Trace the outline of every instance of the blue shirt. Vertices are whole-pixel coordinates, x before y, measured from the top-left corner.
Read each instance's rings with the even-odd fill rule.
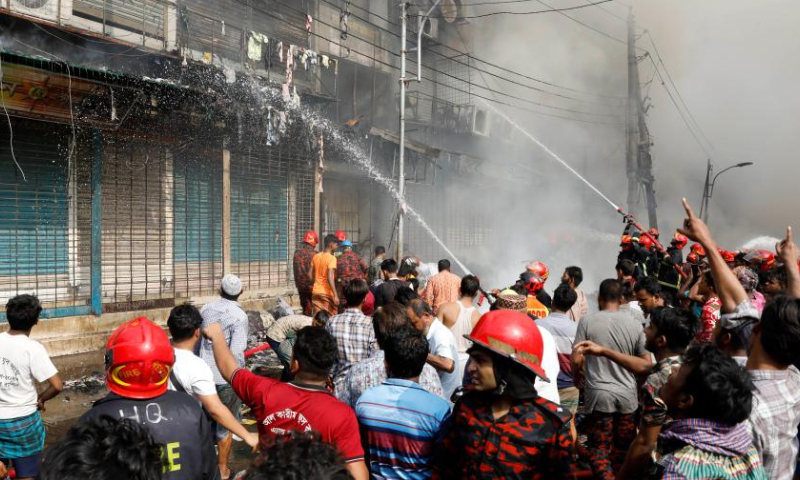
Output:
[[[423,480],[431,477],[434,446],[442,435],[450,415],[450,407],[447,401],[424,390],[418,383],[408,380],[390,378],[380,385],[364,392],[355,404],[356,415],[364,433],[363,437],[368,448],[369,468],[373,479]]]

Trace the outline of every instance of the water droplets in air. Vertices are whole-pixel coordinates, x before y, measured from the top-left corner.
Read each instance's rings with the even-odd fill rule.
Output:
[[[369,157],[360,146],[345,136],[339,127],[317,113],[305,107],[293,105],[287,101],[287,106],[294,112],[300,116],[305,124],[312,126],[325,135],[327,141],[331,141],[348,154],[347,158],[368,174],[369,178],[381,185],[403,211],[423,228],[433,240],[437,242],[448,255],[455,261],[465,274],[471,274],[471,272],[435,233],[420,214],[415,211],[401,196],[392,179],[387,177],[380,172],[371,161]],[[261,95],[265,96],[268,101],[276,101],[280,99],[280,94],[266,88],[259,91]]]

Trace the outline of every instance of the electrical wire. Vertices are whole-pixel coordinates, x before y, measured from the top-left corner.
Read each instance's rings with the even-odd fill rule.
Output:
[[[545,116],[564,119],[578,122],[619,126],[615,123],[595,121],[564,116],[557,115],[546,112],[519,107],[519,106],[484,96],[451,86],[441,85],[459,92],[468,94],[487,101],[506,106]],[[350,52],[371,60],[374,62],[399,71],[400,67],[394,65],[383,61],[362,52],[350,48]],[[308,34],[326,41],[341,48],[349,48],[336,41],[315,32],[308,32]],[[251,8],[279,21],[283,22],[291,26],[287,21],[275,15],[268,11],[256,8],[251,5]],[[423,79],[433,83],[437,83],[435,80],[422,76]],[[296,28],[301,29],[305,32],[305,28],[299,26]],[[493,90],[493,92],[502,93]],[[376,44],[371,45],[378,47]],[[324,24],[324,22],[318,22]]]
[[[12,35],[11,39],[29,48],[50,56],[58,60],[66,67],[68,78],[68,95],[70,116],[72,135],[72,141],[68,151],[67,161],[68,165],[68,176],[71,171],[71,161],[77,142],[77,130],[75,124],[72,95],[72,78],[70,66],[64,59],[52,53],[40,49],[24,42]]]
[[[522,111],[541,115],[552,118],[564,119],[581,123],[614,126],[621,126],[621,123],[617,123],[591,120],[587,119],[582,119],[544,112],[537,111],[489,98],[477,95],[474,95],[478,98]],[[429,93],[418,91],[408,92],[409,96],[419,95],[436,100],[438,97]],[[614,117],[618,119],[621,117]]]
[[[580,25],[605,37],[616,42],[627,46],[628,42],[624,40],[618,38],[581,21],[561,11],[555,11],[565,17]],[[544,5],[544,6],[555,10],[554,7],[545,2],[541,0],[535,0],[540,4]]]
[[[457,54],[456,56],[463,56],[505,72],[522,77],[537,83],[585,95],[618,100],[625,99],[625,97],[610,95],[596,93],[564,86],[521,73],[482,59],[469,52],[465,52],[447,45],[439,44],[442,47]],[[350,6],[354,7],[378,18],[399,29],[400,25],[386,18],[371,12],[367,9],[351,3]],[[351,13],[353,17],[393,35],[400,37],[397,33],[375,24],[363,18]],[[453,58],[434,50],[429,50],[430,52],[448,59]],[[342,8],[334,4],[329,0],[321,0],[337,8]],[[570,97],[563,97],[581,101],[586,101]],[[555,94],[551,92],[551,94],[562,96],[564,95]],[[466,64],[464,64],[472,68],[476,68]]]
[[[619,15],[614,13],[606,8],[595,3],[594,5],[599,9],[605,12],[615,18],[625,23],[629,22],[628,21],[627,19]],[[591,4],[591,0],[584,0],[586,3]]]
[[[649,30],[645,30],[645,32],[649,38],[660,64],[661,64],[669,82],[677,95],[679,100],[689,116],[697,130],[705,141],[712,151],[715,150],[714,146],[708,139],[703,130],[700,126],[683,98],[663,60],[652,36]]]
[[[6,105],[4,97],[4,90],[2,87],[2,80],[4,79],[4,75],[1,55],[0,58],[0,101],[2,104],[3,110],[6,116],[8,123],[10,136],[9,140],[9,144],[11,156],[17,168],[22,175],[23,181],[27,183],[27,179],[25,174],[15,155],[14,146],[14,135],[12,122],[8,111]]]
[[[537,14],[554,13],[566,11],[578,10],[610,2],[615,0],[599,0],[599,1],[585,5],[579,5],[570,7],[558,8],[553,8],[545,10],[530,11],[526,12],[504,11],[490,12],[490,13],[467,16],[459,16],[459,18],[466,19],[476,19],[500,15],[530,15]],[[445,16],[430,16],[429,18],[445,19]],[[485,5],[496,4],[494,3],[484,3],[480,4],[470,4],[473,5]],[[514,2],[496,2],[499,3],[516,3]]]
[[[492,93],[506,96],[510,98],[546,108],[591,116],[616,117],[612,114],[604,114],[593,112],[587,112],[548,105],[533,101],[469,82],[464,82],[468,85],[483,89]],[[442,84],[430,78],[422,77],[426,80],[452,90],[470,95],[510,107],[520,109],[519,106],[486,97],[449,85]],[[522,108],[522,110],[541,115],[587,123],[604,124],[613,125],[613,123],[605,122],[600,122],[554,114],[547,112]],[[399,70],[399,68],[391,64],[384,62],[364,53],[350,49],[350,51],[381,64]],[[65,64],[64,60],[50,53],[27,44],[16,38],[12,39],[28,47],[58,59]],[[253,8],[275,19],[290,25],[285,19],[278,17],[268,11],[250,6]],[[310,34],[337,45],[343,48],[347,47],[324,36],[311,32]],[[375,47],[386,51],[396,56],[400,55],[369,41],[353,36]],[[459,78],[436,69],[429,70],[463,82],[463,80]],[[62,41],[68,41],[51,33],[36,25],[40,29]],[[116,55],[112,52],[105,52],[97,50],[87,49],[106,55]],[[333,28],[337,27],[318,20],[321,23]],[[146,53],[139,55],[129,55],[132,56],[144,56],[153,54]],[[71,75],[67,64],[68,74],[71,80]],[[289,9],[299,13],[300,11],[287,7]],[[74,136],[74,118],[72,118],[73,130]],[[70,82],[70,101],[71,99],[71,81]]]
[[[618,105],[611,104],[590,100],[578,98],[544,89],[523,83],[517,81],[477,67],[432,49],[428,51],[444,59],[477,71],[481,71],[501,80],[530,90],[557,97],[594,105],[598,105],[606,107],[617,107]],[[399,34],[375,24],[352,13],[351,16],[388,33],[398,38],[402,38]],[[328,0],[322,0],[333,6],[336,6]],[[524,76],[523,74],[511,71],[516,75]],[[533,80],[542,83],[542,81],[527,77]],[[568,88],[555,85],[553,85],[559,88]],[[465,52],[461,55],[467,55]]]
[[[684,123],[699,146],[709,158],[713,156],[712,155],[700,139],[676,101],[670,89],[667,87],[666,82],[661,72],[652,56],[648,55],[655,68],[657,74],[661,80],[661,83],[668,95],[672,103],[675,107]]]
[[[424,67],[433,72],[454,79],[467,85],[533,105],[556,110],[583,115],[601,117],[614,117],[614,114],[594,112],[589,112],[550,105],[520,97],[474,83],[431,67]],[[353,34],[348,35],[376,48],[387,52],[396,57],[400,57],[400,54],[389,49],[376,44],[366,39]],[[471,92],[449,85],[443,84],[427,77],[422,77],[445,88],[449,88],[455,91],[469,95],[477,95]],[[260,9],[250,6],[255,10],[291,25],[284,20],[265,10]],[[334,43],[332,40],[315,33],[311,32],[308,34],[316,36],[330,42]],[[337,27],[321,20],[317,20],[318,23],[333,28]],[[360,52],[356,52],[374,60],[376,59]],[[302,13],[301,11],[287,7],[289,10],[293,10],[298,13]],[[341,47],[341,43],[336,43]],[[394,68],[400,68],[392,66]]]
[[[490,1],[486,2],[468,3],[462,2],[460,4],[461,7],[475,6],[494,5],[508,4],[527,3],[531,2],[536,0],[504,0],[502,1],[498,1],[494,2]]]

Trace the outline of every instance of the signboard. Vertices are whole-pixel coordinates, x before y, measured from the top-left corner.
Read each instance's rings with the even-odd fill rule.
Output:
[[[85,98],[97,94],[108,93],[109,87],[89,81],[32,67],[3,62],[2,69],[2,82],[0,90],[5,107],[11,115],[33,118],[44,118],[59,121],[70,122]]]

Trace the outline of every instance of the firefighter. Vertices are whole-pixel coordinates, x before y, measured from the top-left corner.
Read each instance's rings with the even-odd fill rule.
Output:
[[[681,276],[678,270],[683,265],[683,255],[682,250],[688,243],[688,238],[679,233],[676,233],[667,249],[666,254],[660,255],[660,261],[661,263],[658,275],[658,281],[666,291],[670,293],[673,298],[677,295],[681,285]]]
[[[543,291],[544,281],[538,276],[526,270],[520,277],[520,281],[527,292],[527,310],[529,314],[539,319],[547,317],[549,314],[549,309],[547,305],[539,299],[540,296]]]
[[[529,272],[539,278],[541,282],[541,285],[537,286],[537,290],[534,296],[548,309],[551,309],[552,300],[550,295],[544,290],[544,286],[549,276],[549,269],[542,261],[532,261],[526,267],[526,272]],[[542,316],[537,318],[543,318]]]
[[[303,235],[303,242],[294,253],[293,264],[294,279],[303,313],[302,315],[311,316],[312,310],[312,303],[311,303],[313,283],[308,276],[308,272],[310,268],[312,259],[316,252],[315,248],[319,242],[319,239],[316,232],[309,230]]]
[[[140,317],[123,324],[114,331],[107,341],[105,358],[106,368],[106,383],[110,392],[107,396],[95,402],[92,408],[80,418],[81,423],[107,415],[113,418],[127,418],[143,425],[152,436],[155,442],[162,445],[164,480],[217,480],[220,476],[213,440],[213,429],[198,401],[186,394],[167,390],[171,371],[175,356],[172,346],[164,330],[146,318]]]
[[[496,310],[483,315],[470,334],[465,337],[474,343],[469,350],[470,362],[467,368],[470,380],[465,393],[454,406],[450,430],[443,440],[440,454],[434,469],[433,478],[443,480],[469,480],[502,478],[510,480],[521,479],[574,479],[573,441],[570,431],[572,421],[570,412],[562,407],[539,396],[534,386],[537,377],[549,382],[541,363],[544,348],[541,334],[536,324],[524,313],[508,310]]]
[[[341,243],[346,241],[347,239],[347,235],[345,231],[340,229],[340,230],[335,231],[334,235],[338,240],[341,246]],[[338,250],[334,251],[333,255],[338,259],[343,253],[342,249],[336,249]]]
[[[620,245],[620,252],[618,255],[618,263],[624,260],[629,260],[635,264],[636,262],[636,252],[633,247],[633,237],[627,234],[623,234],[621,238]]]

